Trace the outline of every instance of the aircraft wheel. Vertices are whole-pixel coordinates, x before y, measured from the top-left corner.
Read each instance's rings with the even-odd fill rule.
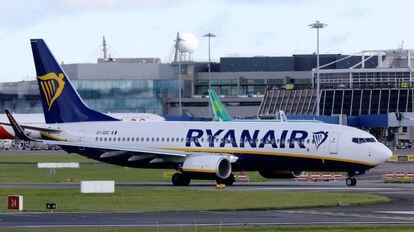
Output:
[[[183,173],[178,172],[176,173],[172,176],[172,182],[174,186],[188,186],[190,184],[191,180],[191,179],[184,175]]]
[[[352,182],[353,180],[352,186],[355,186],[357,184],[357,180],[354,178],[352,178]]]
[[[348,177],[347,179],[346,177],[346,185],[349,186],[355,186],[357,182],[357,180],[356,179],[352,177]]]
[[[229,174],[231,175],[227,178],[225,179],[216,179],[216,183],[219,184],[223,184],[227,186],[231,186],[235,181],[235,178],[233,174]]]

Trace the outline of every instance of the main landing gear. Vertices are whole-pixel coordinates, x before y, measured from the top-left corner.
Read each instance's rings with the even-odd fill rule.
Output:
[[[229,174],[231,175],[227,178],[225,179],[216,179],[216,183],[219,184],[224,184],[226,186],[230,186],[235,182],[235,178],[233,174]]]
[[[355,186],[357,184],[357,180],[353,177],[350,177],[346,178],[345,182],[347,186]]]
[[[191,180],[190,178],[183,173],[179,172],[176,172],[172,177],[172,182],[174,186],[188,186],[190,184]]]
[[[191,180],[190,176],[182,172],[177,172],[173,175],[171,180],[174,186],[187,186],[190,184]],[[235,178],[233,174],[231,174],[228,178],[224,179],[219,179],[221,178],[216,179],[216,183],[219,184],[223,184],[226,186],[230,186],[235,182]],[[197,177],[196,178],[197,180]]]

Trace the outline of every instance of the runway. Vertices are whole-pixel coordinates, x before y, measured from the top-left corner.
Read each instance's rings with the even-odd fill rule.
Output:
[[[388,196],[392,201],[383,204],[355,206],[281,210],[261,211],[237,211],[215,212],[150,212],[94,213],[77,212],[73,213],[10,213],[0,214],[0,227],[124,227],[174,227],[197,226],[254,226],[277,225],[343,225],[366,224],[414,224],[414,186],[401,184],[385,184],[369,181],[360,181],[356,187],[346,187],[342,181],[334,182],[310,182],[276,181],[274,182],[246,183],[239,183],[224,190],[237,192],[246,190],[267,191],[283,190],[296,191],[340,192],[361,193],[370,193]],[[136,188],[174,188],[168,183],[150,182],[152,183],[120,183],[116,186]],[[61,188],[74,187],[79,187],[78,183],[62,184],[42,183],[36,184],[30,183],[30,187],[48,188],[53,187]],[[210,182],[201,182],[189,187],[208,190],[214,188]],[[27,184],[0,184],[0,187],[27,187]]]

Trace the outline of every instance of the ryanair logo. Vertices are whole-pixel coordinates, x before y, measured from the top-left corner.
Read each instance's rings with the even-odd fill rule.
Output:
[[[58,75],[55,73],[51,72],[43,76],[38,77],[41,89],[45,98],[48,108],[49,112],[53,104],[58,98],[61,94],[63,90],[65,83],[63,79],[64,77],[63,72]]]
[[[325,142],[328,136],[328,132],[320,131],[318,132],[313,132],[313,138],[316,149],[318,149],[320,146],[321,145]]]

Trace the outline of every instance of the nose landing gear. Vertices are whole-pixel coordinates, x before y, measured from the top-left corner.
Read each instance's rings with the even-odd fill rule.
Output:
[[[355,186],[357,184],[357,180],[353,177],[350,177],[346,178],[345,182],[347,186]]]

